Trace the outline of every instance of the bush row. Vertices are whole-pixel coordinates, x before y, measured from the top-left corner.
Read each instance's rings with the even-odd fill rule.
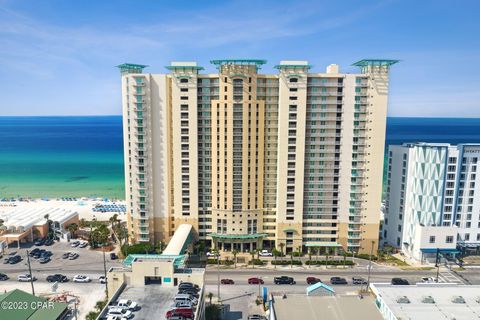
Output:
[[[234,264],[234,261],[232,260],[220,260],[220,265],[225,265],[229,266]],[[217,264],[217,259],[207,259],[207,264]]]
[[[275,265],[292,265],[290,264],[297,265],[302,265],[302,262],[299,260],[279,260],[275,261],[275,260],[270,262],[272,263],[270,264]]]
[[[253,262],[254,265],[265,265],[265,262],[259,259],[254,259]],[[252,260],[247,263],[251,265],[252,264]]]
[[[342,261],[344,260],[331,260],[327,261],[323,260],[313,260],[311,261],[306,261],[306,265],[328,265],[337,266],[339,265],[344,266],[342,265],[351,266],[355,264],[350,260]]]

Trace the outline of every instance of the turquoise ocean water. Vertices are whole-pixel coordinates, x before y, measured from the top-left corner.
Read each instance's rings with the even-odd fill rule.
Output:
[[[122,121],[121,116],[93,117],[0,117],[0,197],[95,197],[124,198],[124,185],[122,129]],[[463,143],[480,142],[480,119],[432,118],[389,118],[387,124],[387,145],[413,141]]]

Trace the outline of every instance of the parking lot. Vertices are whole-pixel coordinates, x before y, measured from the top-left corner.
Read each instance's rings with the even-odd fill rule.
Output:
[[[70,278],[77,274],[83,274],[88,276],[95,282],[104,272],[103,253],[99,251],[90,250],[88,246],[85,248],[72,248],[69,243],[63,242],[57,242],[50,246],[22,246],[22,249],[12,248],[6,250],[6,254],[2,260],[0,268],[1,272],[6,274],[11,278],[7,281],[16,281],[17,275],[28,273],[27,254],[27,250],[31,251],[32,249],[37,248],[48,250],[52,252],[51,260],[43,265],[36,259],[30,258],[32,273],[40,282],[45,281],[47,276],[54,273],[61,273]],[[22,257],[22,261],[15,264],[4,264],[3,262],[7,255],[14,252]],[[109,252],[105,254],[107,271],[112,266],[121,266],[120,260],[110,260]],[[62,255],[67,252],[76,252],[79,256],[75,260],[63,259]]]

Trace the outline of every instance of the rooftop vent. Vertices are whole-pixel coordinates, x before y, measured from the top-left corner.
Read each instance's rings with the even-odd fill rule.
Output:
[[[454,296],[451,301],[454,303],[459,304],[464,304],[466,303],[465,299],[461,296]]]
[[[430,304],[434,304],[435,302],[434,298],[431,296],[425,296],[424,298],[423,296],[422,302],[425,303]]]
[[[398,302],[396,303],[403,304],[409,304],[410,302],[410,301],[407,296],[400,296],[402,297],[398,297],[396,301]]]

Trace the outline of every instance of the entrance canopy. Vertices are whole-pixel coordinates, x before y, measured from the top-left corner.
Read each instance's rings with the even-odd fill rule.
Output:
[[[263,238],[267,236],[267,234],[265,233],[245,234],[225,234],[209,233],[207,235],[215,239],[222,240],[247,240]]]
[[[335,248],[342,247],[342,245],[338,243],[334,242],[311,242],[313,243],[308,243],[304,246],[309,247],[330,247]]]

